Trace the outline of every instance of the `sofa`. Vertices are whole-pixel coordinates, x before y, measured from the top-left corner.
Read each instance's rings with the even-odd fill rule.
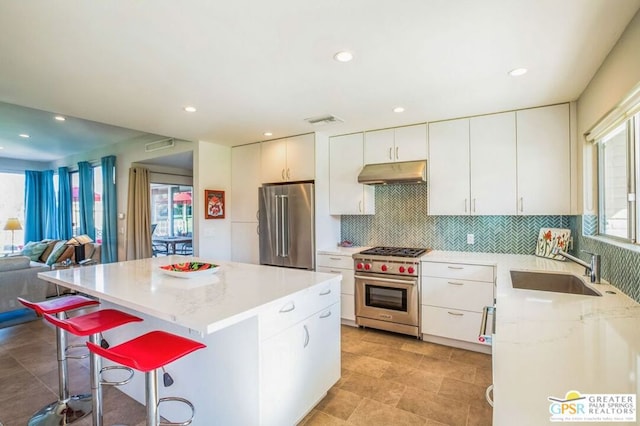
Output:
[[[71,265],[75,263],[74,259],[75,255],[73,247],[64,245],[64,241],[50,240],[27,244],[22,252],[14,256],[0,257],[0,313],[19,309],[24,307],[17,301],[17,297],[22,297],[32,301],[42,301],[49,297],[57,295],[55,285],[45,282],[37,277],[37,273],[48,271],[56,267],[67,259],[71,259]],[[85,259],[91,259],[95,263],[100,263],[101,245],[96,243],[90,243],[85,246]],[[33,246],[37,249],[32,250]]]

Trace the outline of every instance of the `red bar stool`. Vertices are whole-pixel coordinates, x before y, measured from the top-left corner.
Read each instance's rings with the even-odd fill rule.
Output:
[[[140,322],[142,319],[118,310],[110,309],[104,309],[95,312],[66,319],[60,319],[47,314],[44,316],[47,320],[58,327],[78,336],[89,336],[90,342],[99,346],[102,332],[133,322]],[[133,376],[133,369],[125,367],[109,367],[101,368],[101,359],[94,353],[90,351],[90,367],[92,398],[92,412],[93,426],[103,426],[102,390],[101,385],[123,385],[129,383]],[[126,369],[132,374],[126,379],[119,382],[109,382],[100,380],[100,375],[102,371],[112,369]]]
[[[147,426],[170,425],[178,425],[185,426],[191,424],[195,415],[195,408],[189,401],[183,398],[174,397],[158,398],[158,370],[192,352],[207,347],[204,344],[169,333],[162,331],[153,331],[105,350],[94,342],[87,342],[90,351],[112,361],[145,373],[147,418],[146,422]],[[166,401],[176,401],[186,404],[191,408],[192,414],[188,420],[180,423],[160,423],[158,405]]]
[[[58,400],[44,407],[32,416],[28,424],[29,426],[38,425],[64,425],[69,424],[86,416],[91,412],[91,395],[69,395],[68,384],[67,355],[66,333],[61,329],[56,327],[56,335],[58,370],[58,379],[59,389]],[[67,311],[100,305],[98,301],[77,295],[73,295],[51,299],[41,302],[31,302],[22,298],[18,297],[18,301],[40,315],[50,314],[64,320]]]

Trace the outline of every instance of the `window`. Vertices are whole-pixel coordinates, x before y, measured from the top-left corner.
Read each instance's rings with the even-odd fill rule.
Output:
[[[25,176],[21,173],[4,173],[0,172],[0,192],[2,196],[0,200],[0,230],[3,234],[0,238],[0,253],[5,254],[20,250],[24,243],[24,204]],[[23,230],[3,231],[8,218],[18,218]]]
[[[629,118],[622,123],[606,133],[598,140],[599,182],[599,234],[634,242],[638,241],[636,236],[637,222],[636,180],[638,165],[638,132],[640,121],[640,113]]]
[[[181,185],[161,184],[151,183],[151,223],[155,224],[153,236],[157,237],[164,236],[191,236],[193,231],[192,194],[192,186]]]
[[[94,211],[95,237],[95,242],[102,243],[103,212],[103,187],[101,166],[97,166],[93,168],[94,189]],[[77,235],[80,234],[80,218],[79,195],[79,174],[77,171],[71,173],[72,189],[72,225],[73,235]]]

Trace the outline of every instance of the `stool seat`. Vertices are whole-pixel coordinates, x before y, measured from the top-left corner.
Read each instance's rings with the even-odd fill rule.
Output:
[[[153,331],[108,349],[104,349],[100,346],[87,341],[88,348],[99,355],[112,361],[146,373],[162,367],[196,350],[207,347],[204,344],[169,333],[162,331]]]
[[[48,314],[44,315],[45,319],[55,325],[77,336],[87,336],[109,330],[131,322],[137,322],[144,321],[140,318],[114,309],[105,309],[83,315],[62,320]]]
[[[83,296],[75,295],[70,296],[65,296],[40,302],[32,302],[20,297],[17,298],[19,302],[41,315],[46,314],[55,314],[70,310],[99,305],[98,301]]]

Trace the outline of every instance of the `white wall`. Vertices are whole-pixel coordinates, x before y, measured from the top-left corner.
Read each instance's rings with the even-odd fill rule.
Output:
[[[629,24],[616,44],[577,101],[578,137],[584,148],[578,152],[583,156],[577,159],[584,169],[581,175],[583,180],[579,187],[583,188],[583,198],[580,203],[584,206],[583,214],[597,214],[597,169],[595,147],[586,142],[583,135],[620,102],[640,80],[640,12],[638,12]]]
[[[31,161],[0,157],[0,172],[11,172],[24,173],[25,170],[29,170],[40,171],[49,169],[49,164],[46,162]]]
[[[225,191],[225,196],[231,192],[231,148],[209,142],[199,141],[194,152],[194,202],[193,206],[194,212],[194,254],[213,261],[218,260],[231,260],[231,220],[227,211],[224,219],[204,219],[204,189]]]

